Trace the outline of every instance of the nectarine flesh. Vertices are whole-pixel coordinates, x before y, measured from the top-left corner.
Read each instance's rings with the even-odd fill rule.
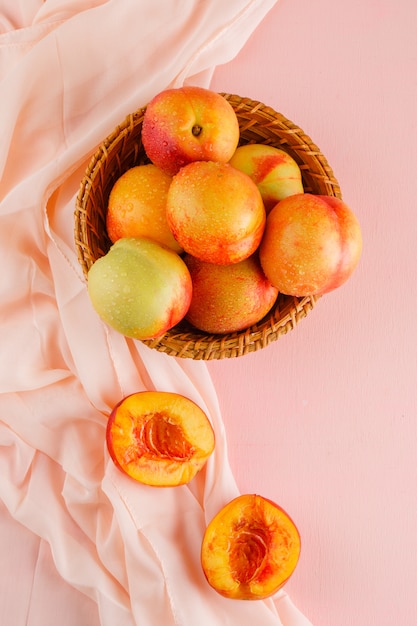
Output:
[[[117,467],[126,474],[141,483],[158,487],[178,486],[190,482],[202,468],[213,451],[215,443],[214,431],[208,418],[202,409],[192,401],[181,394],[158,391],[144,391],[129,395],[114,407],[108,420],[106,435],[107,446],[111,457]]]
[[[251,494],[243,494],[230,502],[210,521],[203,538],[201,556],[202,568],[208,582],[219,594],[231,599],[252,600],[264,599],[272,595],[286,583],[296,567],[299,557],[301,545],[300,535],[294,523],[284,510],[272,501],[259,495]]]

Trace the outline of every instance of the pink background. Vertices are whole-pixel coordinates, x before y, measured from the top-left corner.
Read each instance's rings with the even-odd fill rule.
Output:
[[[417,622],[417,422],[416,381],[417,375],[416,324],[417,314],[416,253],[417,226],[415,184],[417,173],[417,5],[415,0],[353,0],[343,3],[330,0],[280,0],[235,60],[215,71],[212,88],[254,98],[270,105],[303,128],[326,155],[341,186],[344,198],[357,215],[363,228],[364,249],[359,268],[347,284],[319,301],[317,307],[296,329],[257,354],[208,364],[219,396],[228,435],[230,460],[241,491],[257,492],[276,500],[294,517],[303,538],[302,559],[287,588],[294,601],[316,626],[414,626]]]

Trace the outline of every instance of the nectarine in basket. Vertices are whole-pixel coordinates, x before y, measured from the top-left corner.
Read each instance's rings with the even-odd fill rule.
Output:
[[[112,243],[106,229],[108,199],[114,184],[128,169],[151,161],[150,156],[146,153],[142,139],[142,127],[147,106],[132,113],[106,138],[93,155],[82,180],[76,201],[75,218],[75,242],[79,261],[86,278],[91,265],[98,259],[107,253]],[[149,347],[173,356],[205,360],[238,357],[264,348],[294,328],[312,310],[320,296],[311,294],[299,296],[280,293],[273,306],[265,316],[248,327],[238,331],[222,334],[206,332],[195,327],[185,318],[158,336],[142,340]],[[295,161],[301,173],[303,189],[306,193],[319,194],[341,198],[340,187],[326,158],[303,130],[280,113],[260,102],[236,95],[220,94],[227,104],[226,110],[234,112],[239,128],[239,146],[251,144],[261,144],[283,150]],[[210,133],[207,119],[191,124],[192,118],[188,109],[188,133],[198,133],[194,138],[189,137],[190,146],[194,146],[184,158],[184,164],[194,159],[203,145],[202,159],[209,159],[217,153],[214,149],[210,152],[210,142],[217,133]],[[221,153],[215,160],[227,160],[231,156],[224,156],[229,149],[222,148]],[[207,135],[201,135],[201,127],[206,124],[210,141],[206,143]],[[232,122],[226,126],[233,129]]]

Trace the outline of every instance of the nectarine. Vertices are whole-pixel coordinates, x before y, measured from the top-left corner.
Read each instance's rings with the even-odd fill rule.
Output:
[[[247,144],[238,147],[229,163],[233,166],[249,175],[256,184],[262,196],[267,214],[280,200],[288,196],[304,192],[301,171],[296,161],[285,151],[267,144]]]
[[[272,307],[278,295],[278,291],[267,279],[260,265],[257,254],[254,254],[238,263],[226,265],[219,265],[207,263],[189,255],[184,255],[184,261],[189,269],[193,285],[193,293],[191,303],[185,318],[197,328],[209,333],[229,333],[241,330],[254,324],[264,317]]]
[[[113,409],[108,420],[106,434],[107,446],[112,460],[119,469],[135,480],[148,485],[160,487],[176,486],[187,483],[200,471],[213,451],[215,444],[214,431],[208,418],[202,409],[188,398],[176,393],[157,391],[144,391],[131,394],[120,401]]]
[[[208,525],[202,541],[201,560],[203,571],[209,584],[220,594],[230,599],[253,600],[263,599],[272,595],[286,583],[296,567],[299,557],[301,545],[300,535],[294,523],[285,511],[272,501],[259,495],[245,494],[234,499],[221,509]]]
[[[130,168],[117,179],[110,192],[106,220],[107,231],[110,239],[113,243],[123,237],[147,237],[181,254],[182,250],[169,229],[166,217],[166,199],[172,177],[167,174],[152,164],[145,164]]]
[[[233,108],[223,96],[211,90],[196,86],[185,86],[178,88],[166,89],[155,96],[146,107],[142,128],[142,143],[148,158],[161,169],[172,175],[178,172],[181,167],[193,161],[208,160],[226,162],[230,159],[238,144],[240,134],[238,120]]]
[[[351,275],[358,264],[362,248],[362,236],[358,220],[350,208],[341,200],[335,197],[304,193],[287,197],[278,203],[268,215],[264,234],[259,250],[260,261],[264,271],[270,282],[278,288],[281,293],[296,296],[319,295],[327,293],[343,284]]]
[[[197,161],[184,166],[173,178],[168,192],[167,203],[167,221],[179,245],[188,253],[206,262],[221,264],[236,263],[250,256],[257,248],[261,240],[265,225],[266,214],[259,190],[249,176],[227,164],[210,161]]]
[[[159,336],[177,324],[185,315],[190,305],[192,293],[192,283],[188,269],[180,256],[172,250],[146,238],[134,237],[118,239],[106,254],[95,261],[88,273],[88,292],[93,306],[98,314],[107,324],[126,336],[138,339],[151,339]]]

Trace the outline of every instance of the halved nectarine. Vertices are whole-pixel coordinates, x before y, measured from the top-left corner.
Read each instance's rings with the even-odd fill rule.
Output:
[[[204,465],[214,449],[215,442],[214,431],[208,418],[202,409],[191,400],[179,394],[159,391],[145,391],[132,394],[126,397],[114,407],[108,420],[106,436],[107,444],[110,455],[117,467],[134,479],[144,484],[161,487],[175,486],[188,483]]]
[[[270,500],[256,494],[246,494],[237,497],[226,505],[210,522],[203,538],[201,553],[202,568],[208,582],[219,594],[231,599],[255,600],[267,598],[283,586],[292,574],[298,562],[301,544],[299,533],[294,523],[283,509]]]

